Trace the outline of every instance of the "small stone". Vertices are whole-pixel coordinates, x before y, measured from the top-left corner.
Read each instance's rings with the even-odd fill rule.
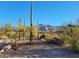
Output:
[[[2,49],[1,51],[0,49],[0,53],[4,52],[4,49]]]

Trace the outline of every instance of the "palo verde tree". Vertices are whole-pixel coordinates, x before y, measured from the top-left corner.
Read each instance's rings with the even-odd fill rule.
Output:
[[[39,39],[39,27],[40,26],[36,25],[34,26],[33,27],[33,35],[34,39]]]
[[[13,27],[11,23],[6,23],[3,28],[4,29],[4,33],[8,38],[12,38],[11,37],[13,34]]]
[[[21,37],[23,37],[23,40],[27,29],[25,25],[24,26],[21,19],[19,19],[19,25],[18,25],[16,30],[18,34],[20,40]]]

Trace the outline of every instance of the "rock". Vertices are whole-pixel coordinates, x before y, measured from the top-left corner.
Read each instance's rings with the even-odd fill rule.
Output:
[[[5,49],[11,49],[11,45],[7,45],[2,48],[3,49],[7,50]]]
[[[10,49],[11,49],[11,45],[6,45],[2,47],[1,46],[0,53],[1,53],[6,51]]]
[[[0,49],[0,53],[2,53],[6,50],[3,49],[1,51]]]
[[[41,41],[45,42],[46,41],[43,37],[41,40]]]

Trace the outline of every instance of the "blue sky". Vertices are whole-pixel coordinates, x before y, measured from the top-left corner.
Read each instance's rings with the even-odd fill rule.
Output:
[[[41,2],[37,1],[39,2],[33,2],[33,23],[36,24],[38,19],[39,24],[47,24],[55,26],[58,26],[68,22],[72,22],[70,21],[75,22],[78,18],[79,20],[79,2],[75,1],[77,2],[66,2],[68,1],[64,2],[66,1],[62,2],[61,1],[59,2],[54,2],[56,1],[48,2]],[[15,2],[9,2],[3,1],[5,2],[0,2],[0,24],[5,24],[6,22],[10,22],[15,26],[19,25],[18,24],[19,18],[23,19],[22,20],[23,22],[25,18],[26,21],[26,26],[30,25],[29,24],[30,15],[29,17],[30,9],[30,2],[22,1],[24,2],[20,1],[16,2],[18,1]]]

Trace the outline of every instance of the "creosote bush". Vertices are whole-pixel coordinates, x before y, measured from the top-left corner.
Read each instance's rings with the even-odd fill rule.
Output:
[[[75,25],[71,24],[67,24],[69,25],[66,25],[63,31],[64,33],[63,32],[63,37],[65,41],[65,45],[67,45],[70,49],[75,50],[73,51],[79,50],[79,25],[75,24],[77,25],[73,24]]]

